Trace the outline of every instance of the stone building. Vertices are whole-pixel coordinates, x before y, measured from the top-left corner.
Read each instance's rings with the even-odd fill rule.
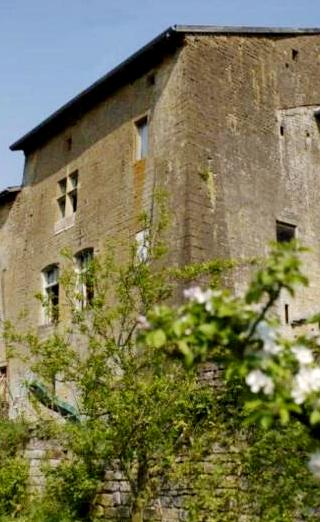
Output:
[[[44,335],[51,331],[55,308],[46,312],[33,296],[40,292],[49,297],[63,320],[63,300],[59,286],[60,252],[65,246],[71,250],[80,268],[90,256],[102,249],[106,238],[116,235],[141,238],[138,217],[142,210],[151,211],[156,186],[164,186],[170,196],[169,204],[172,216],[170,262],[178,264],[218,257],[241,259],[266,254],[270,240],[284,240],[295,236],[312,249],[307,266],[311,280],[311,286],[302,292],[294,302],[284,299],[278,311],[285,326],[297,325],[306,314],[317,309],[320,293],[320,216],[318,198],[320,191],[320,132],[319,128],[320,100],[320,29],[288,29],[175,26],[167,30],[72,100],[11,146],[12,151],[24,151],[25,163],[22,186],[0,192],[0,316],[18,324],[36,327]],[[0,373],[5,381],[9,377],[13,407],[19,407],[23,369],[13,363],[7,369],[5,347],[0,346]],[[234,279],[235,291],[241,291],[246,278],[246,269],[240,269]]]

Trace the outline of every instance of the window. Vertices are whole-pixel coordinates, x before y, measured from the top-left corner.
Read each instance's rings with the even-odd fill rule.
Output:
[[[7,367],[6,365],[2,365],[1,367],[0,365],[0,418],[7,418],[8,416],[9,411],[8,392],[8,384]]]
[[[72,137],[68,137],[66,140],[66,147],[67,151],[71,151],[72,149]]]
[[[289,304],[285,304],[284,307],[285,324],[289,324]]]
[[[148,153],[148,120],[147,116],[139,120],[135,123],[136,129],[136,160],[140,160],[145,158]]]
[[[43,288],[44,300],[43,304],[44,312],[44,320],[45,324],[54,324],[58,322],[59,318],[59,269],[57,265],[51,265],[45,269],[42,273],[43,277]]]
[[[59,215],[61,219],[72,215],[76,212],[77,208],[78,190],[78,171],[76,171],[71,174],[58,182],[58,190],[59,194],[57,199],[59,211]]]
[[[92,303],[94,295],[94,288],[92,274],[93,248],[88,248],[78,253],[75,257],[76,264],[77,282],[77,309],[83,310],[88,307]]]
[[[295,236],[296,226],[294,225],[278,221],[276,223],[276,236],[277,242],[282,243],[289,242],[295,238]]]
[[[149,233],[148,229],[144,229],[135,234],[136,248],[136,255],[137,261],[142,262],[140,263],[145,263],[148,261],[149,251]]]

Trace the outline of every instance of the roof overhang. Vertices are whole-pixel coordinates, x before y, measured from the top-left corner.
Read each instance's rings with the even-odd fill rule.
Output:
[[[238,27],[194,25],[177,25],[169,28],[147,44],[123,62],[79,94],[10,146],[11,151],[23,150],[25,152],[29,152],[45,141],[52,135],[58,132],[69,124],[76,120],[93,106],[103,100],[116,89],[128,82],[138,77],[157,64],[167,54],[172,52],[181,44],[186,34],[218,34],[279,37],[320,34],[320,28],[285,28],[263,27]]]
[[[8,187],[0,192],[0,205],[4,203],[13,201],[17,195],[21,190],[21,187],[19,186],[15,186],[11,187]]]

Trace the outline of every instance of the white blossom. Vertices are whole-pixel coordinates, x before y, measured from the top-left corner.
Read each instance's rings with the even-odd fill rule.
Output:
[[[214,312],[214,308],[213,304],[211,300],[210,300],[205,303],[205,309],[207,312],[212,314]]]
[[[317,451],[311,455],[308,465],[309,469],[314,475],[316,478],[320,478],[320,451]]]
[[[147,319],[144,315],[139,315],[137,319],[137,328],[142,330],[146,330],[150,328],[151,326],[150,322]]]
[[[293,353],[298,361],[301,365],[308,365],[313,363],[314,361],[313,355],[311,350],[310,349],[306,347],[301,345],[298,345],[291,348],[292,353]]]
[[[265,321],[261,321],[256,328],[256,333],[259,339],[263,340],[263,350],[266,354],[271,355],[275,355],[279,354],[282,350],[281,346],[277,344],[276,339],[277,341],[277,332]]]
[[[263,391],[267,395],[271,395],[274,390],[274,384],[271,378],[258,369],[251,371],[246,377],[246,383],[250,388],[252,393],[257,393]]]
[[[320,367],[316,367],[312,368],[302,367],[299,371],[295,376],[293,384],[293,388],[291,394],[296,404],[302,404],[311,393],[320,390]]]
[[[183,293],[185,298],[195,301],[200,304],[204,304],[208,302],[212,296],[212,290],[210,289],[203,291],[200,287],[196,286],[197,287],[191,287],[187,289],[185,289]]]

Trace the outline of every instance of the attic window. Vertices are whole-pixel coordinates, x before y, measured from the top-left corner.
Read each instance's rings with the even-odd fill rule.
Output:
[[[150,87],[151,86],[155,85],[155,75],[156,74],[152,73],[147,76],[147,83]]]
[[[276,236],[277,242],[282,243],[286,243],[291,241],[295,239],[295,236],[296,226],[288,223],[277,221],[276,224]]]
[[[66,147],[67,151],[71,151],[72,147],[72,137],[68,137],[66,140]]]

